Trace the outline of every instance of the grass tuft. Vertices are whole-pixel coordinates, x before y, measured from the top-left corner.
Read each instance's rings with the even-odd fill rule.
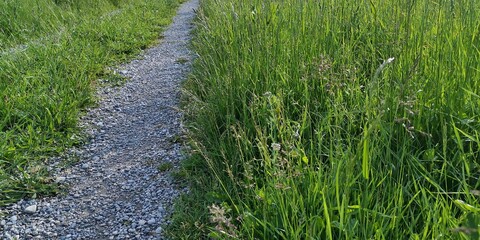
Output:
[[[193,159],[185,168],[191,183],[190,197],[180,199],[170,232],[172,238],[186,239],[208,237],[220,239],[430,239],[434,238],[465,239],[478,236],[479,229],[478,211],[480,204],[477,193],[480,188],[480,81],[480,58],[478,33],[480,5],[477,1],[363,1],[352,3],[348,1],[280,0],[225,1],[203,0],[198,14],[196,35],[193,45],[198,56],[195,61],[193,75],[185,85],[186,109]]]

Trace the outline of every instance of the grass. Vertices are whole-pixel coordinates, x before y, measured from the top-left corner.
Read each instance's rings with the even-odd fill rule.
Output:
[[[174,167],[172,163],[168,162],[163,163],[161,164],[157,167],[158,171],[163,172],[169,171],[170,170]]]
[[[130,58],[157,40],[159,33],[171,20],[179,1],[175,0],[36,0],[0,1],[0,83],[0,205],[11,203],[21,198],[54,193],[56,188],[50,177],[45,165],[50,156],[62,154],[67,147],[80,143],[84,140],[77,126],[77,121],[83,110],[95,102],[93,93],[101,78],[116,84],[124,80],[107,69]]]
[[[451,1],[374,0],[351,3],[347,1],[279,0],[226,1],[204,0],[198,14],[196,35],[193,46],[198,55],[191,79],[185,83],[186,115],[194,154],[184,167],[185,175],[191,182],[190,197],[185,196],[177,204],[177,209],[168,232],[172,238],[181,239],[215,238],[222,239],[477,239],[480,228],[480,81],[480,38],[480,3],[471,0]]]

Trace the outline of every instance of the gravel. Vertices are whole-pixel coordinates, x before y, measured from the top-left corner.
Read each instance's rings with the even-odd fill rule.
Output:
[[[89,109],[79,123],[90,137],[90,141],[81,147],[70,149],[66,156],[53,159],[49,166],[54,175],[54,181],[67,187],[66,193],[61,196],[44,199],[25,199],[1,209],[0,220],[0,239],[162,239],[163,225],[168,223],[168,217],[171,212],[172,201],[182,192],[186,190],[177,186],[168,171],[159,171],[157,167],[167,163],[177,168],[182,156],[182,145],[176,141],[182,133],[181,114],[178,109],[181,82],[189,72],[192,53],[187,49],[194,15],[194,9],[198,7],[198,0],[191,0],[182,4],[172,24],[164,33],[162,42],[157,46],[145,51],[140,58],[118,68],[118,72],[130,79],[123,87],[103,87],[98,90],[98,107]],[[77,161],[69,166],[64,166],[66,161]]]

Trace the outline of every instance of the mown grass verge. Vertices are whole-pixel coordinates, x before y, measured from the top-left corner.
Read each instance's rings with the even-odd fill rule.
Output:
[[[449,1],[373,0],[369,1],[263,0],[203,0],[199,13],[194,48],[198,54],[191,79],[185,84],[187,104],[186,113],[194,154],[183,170],[192,185],[190,194],[177,203],[177,210],[169,232],[172,238],[187,239],[211,238],[228,239],[478,239],[480,226],[480,50],[480,3],[471,0]]]
[[[76,122],[83,108],[94,103],[93,94],[98,78],[111,79],[119,79],[109,67],[127,60],[157,40],[163,27],[169,24],[180,1],[176,0],[20,0],[0,2],[1,15],[0,24],[0,205],[16,201],[21,197],[54,193],[56,188],[49,177],[45,163],[49,157],[60,154],[66,148],[83,141]]]

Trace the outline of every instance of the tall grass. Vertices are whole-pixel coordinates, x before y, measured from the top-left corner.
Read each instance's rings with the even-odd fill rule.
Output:
[[[80,143],[83,139],[77,128],[77,119],[85,107],[94,103],[93,94],[98,78],[113,80],[119,78],[108,67],[132,57],[136,53],[158,39],[161,28],[170,22],[179,0],[101,0],[83,0],[79,1],[67,0],[28,0],[10,1],[0,1],[0,45],[1,49],[0,56],[0,205],[14,201],[23,196],[32,196],[51,193],[55,187],[44,164],[49,157],[60,154],[66,147]]]
[[[193,194],[208,190],[199,203],[186,200],[179,206],[186,212],[195,212],[203,221],[190,220],[178,210],[172,236],[180,238],[208,236],[219,238],[266,239],[464,239],[478,237],[480,227],[480,96],[480,34],[480,2],[469,0],[416,1],[412,0],[380,1],[253,0],[249,1],[231,0],[226,1],[204,0],[200,11],[194,48],[199,55],[192,78],[186,85],[188,101],[193,101],[187,108],[192,144],[197,153],[186,170],[195,180]],[[198,211],[184,210],[189,206]]]

